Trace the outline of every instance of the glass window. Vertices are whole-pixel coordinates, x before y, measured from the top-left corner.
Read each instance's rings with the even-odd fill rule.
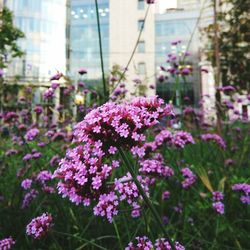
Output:
[[[140,32],[141,28],[144,28],[144,20],[138,20],[138,29]]]
[[[146,73],[146,64],[143,62],[142,62],[138,64],[138,74],[141,75],[145,75]]]
[[[145,41],[140,41],[138,44],[138,53],[145,53]]]
[[[138,0],[138,8],[139,10],[143,10],[145,5],[144,2],[145,4],[144,0]]]

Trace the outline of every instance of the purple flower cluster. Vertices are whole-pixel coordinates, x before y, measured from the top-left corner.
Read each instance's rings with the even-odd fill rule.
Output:
[[[119,179],[115,179],[115,190],[119,193],[120,197],[120,201],[126,200],[127,203],[133,207],[131,215],[133,217],[139,217],[140,215],[140,211],[141,207],[140,207],[139,203],[142,198],[139,193],[138,189],[136,185],[132,179],[131,175],[129,173],[126,175]],[[147,177],[137,176],[137,178],[141,185],[145,193],[149,196],[149,186],[151,182],[150,178]]]
[[[43,110],[42,106],[37,105],[34,109],[34,111],[36,114],[40,114],[44,111]]]
[[[48,181],[52,179],[52,174],[51,172],[47,170],[42,170],[44,171],[39,172],[36,177],[36,181],[37,181],[41,184],[43,185]]]
[[[185,181],[184,179],[181,183],[183,188],[186,189],[188,188],[196,182],[197,178],[195,174],[188,168],[184,168],[180,170],[182,171],[181,172],[183,176],[184,178],[185,176]]]
[[[215,191],[212,193],[213,197],[212,196],[213,203],[212,205],[214,210],[219,214],[224,214],[224,203],[223,205],[222,201],[224,197],[223,193],[219,191]]]
[[[47,213],[43,213],[42,215],[33,219],[32,220],[27,226],[26,229],[26,234],[33,237],[35,239],[39,239],[47,234],[52,225],[52,217],[51,215]]]
[[[232,190],[236,191],[240,191],[244,193],[244,195],[242,195],[240,199],[242,203],[249,205],[250,203],[250,185],[245,183],[237,183],[239,184],[235,184],[232,186]]]
[[[137,242],[137,243],[135,246],[131,241],[125,249],[126,250],[151,250],[153,248],[153,244],[149,239],[147,236],[143,236],[141,237],[137,237],[135,238]]]
[[[164,238],[159,238],[161,239],[157,239],[155,243],[155,249],[158,250],[172,250],[172,249],[168,240]],[[180,243],[176,241],[174,244],[175,246],[175,250],[185,250],[185,247],[180,244]]]
[[[24,179],[21,184],[21,187],[25,190],[27,190],[31,188],[32,183],[32,179]]]
[[[38,151],[34,149],[33,148],[32,152],[25,155],[24,154],[23,161],[27,161],[27,162],[33,159],[37,159],[41,157],[42,156],[41,152]]]
[[[23,199],[21,208],[23,209],[27,208],[30,204],[32,200],[38,196],[38,191],[34,189],[31,189],[30,191],[25,194]]]
[[[212,205],[215,211],[220,214],[224,214],[224,204],[220,201],[216,201],[218,202],[213,202],[213,204]]]
[[[4,155],[9,156],[18,154],[18,151],[15,149],[10,149],[4,153],[6,154]]]
[[[44,100],[49,99],[53,97],[54,97],[55,89],[54,89],[52,87],[48,88],[48,89],[44,91],[43,96]]]
[[[216,191],[212,193],[213,197],[213,199],[212,197],[213,201],[219,201],[223,200],[224,196],[222,192],[218,191]]]
[[[129,150],[133,150],[139,146],[145,138],[143,132],[147,129],[158,123],[160,118],[172,112],[170,106],[163,106],[163,101],[155,97],[150,98],[137,98],[130,103],[121,104],[107,103],[100,107],[93,110],[85,116],[84,120],[76,125],[74,131],[74,142],[81,144],[72,149],[68,150],[65,158],[60,161],[58,169],[54,173],[54,178],[59,178],[58,189],[59,193],[64,197],[68,197],[71,202],[88,206],[93,202],[99,201],[94,210],[95,215],[106,216],[110,222],[117,211],[118,201],[126,198],[127,202],[133,206],[134,212],[134,216],[139,210],[139,203],[135,200],[139,195],[137,189],[134,183],[130,181],[125,184],[122,179],[116,180],[116,185],[106,185],[112,174],[113,170],[120,166],[119,161],[109,159],[118,152],[118,147],[122,147]],[[158,164],[155,169],[150,171],[154,173],[160,172],[164,176],[173,174],[169,168],[162,169],[162,165]],[[149,178],[140,177],[138,179],[146,190],[148,189],[147,185],[151,183]],[[141,172],[148,172],[143,167]],[[105,209],[108,208],[112,212],[108,213]],[[110,164],[106,160],[111,160]],[[129,176],[124,177],[129,179]],[[117,198],[115,193],[117,191]]]
[[[0,250],[7,250],[11,249],[11,248],[15,243],[15,242],[12,237],[10,237],[0,240]]]
[[[36,128],[31,128],[33,129],[28,130],[24,137],[27,141],[32,141],[38,136],[39,132],[40,131]]]
[[[110,194],[104,194],[100,195],[99,200],[97,204],[94,208],[94,214],[97,215],[104,217],[106,217],[111,224],[113,216],[118,214],[118,210],[117,208],[119,203],[117,195],[113,192],[108,193]]]
[[[140,161],[140,167],[139,172],[143,174],[150,175],[158,177],[170,177],[174,175],[174,173],[173,169],[169,167],[164,165],[162,161],[154,159],[146,159],[148,160],[144,160]]]
[[[28,207],[33,199],[37,197],[39,193],[36,189],[32,188],[34,186],[32,185],[40,186],[42,190],[43,191],[47,193],[54,193],[54,188],[50,186],[48,186],[48,182],[52,179],[52,174],[50,171],[46,170],[43,170],[38,173],[33,175],[32,179],[24,179],[21,184],[21,187],[25,190],[27,191],[25,195],[22,203],[22,207],[23,209]]]
[[[209,134],[202,134],[201,136],[201,140],[204,141],[214,141],[217,145],[223,149],[227,148],[226,147],[225,141],[218,135],[216,134],[211,134],[207,133]]]
[[[128,245],[125,249],[126,250],[150,250],[154,249],[159,250],[173,250],[169,242],[166,238],[161,238],[156,240],[154,246],[151,240],[146,236],[141,236],[143,237],[136,237],[137,244],[136,245],[131,242]],[[175,246],[175,250],[185,250],[185,247],[180,244],[180,243],[176,241],[174,244]]]
[[[162,129],[155,137],[154,141],[150,142],[146,142],[140,149],[140,154],[138,154],[138,155],[143,157],[151,152],[155,152],[155,150],[159,149],[162,145],[166,144],[169,146],[173,146],[177,148],[184,148],[186,145],[195,143],[193,138],[191,134],[187,132],[181,131],[172,132],[166,129]]]

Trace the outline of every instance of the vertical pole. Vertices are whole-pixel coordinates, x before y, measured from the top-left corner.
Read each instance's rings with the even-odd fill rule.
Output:
[[[221,126],[222,128],[221,119],[221,94],[219,90],[218,91],[218,87],[220,87],[220,56],[219,49],[220,51],[219,44],[219,36],[218,27],[219,29],[218,23],[218,19],[217,15],[218,9],[218,0],[213,0],[214,18],[214,47],[215,67],[215,82],[216,92],[215,96],[216,106],[216,112],[217,120],[216,118],[217,132],[219,134],[221,134]]]
[[[95,0],[96,13],[97,19],[98,32],[99,42],[100,56],[101,62],[102,78],[103,85],[104,97],[105,101],[109,100],[108,99],[108,94],[107,94],[105,78],[104,67],[103,57],[102,44],[101,34],[100,23],[99,15],[98,0]]]

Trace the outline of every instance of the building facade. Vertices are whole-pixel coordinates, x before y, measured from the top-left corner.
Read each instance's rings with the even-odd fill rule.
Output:
[[[184,79],[180,77],[181,97],[188,96],[190,100],[191,104],[197,104],[198,102],[201,89],[200,86],[200,69],[199,65],[200,55],[200,44],[198,30],[196,27],[197,19],[199,16],[199,10],[193,10],[173,9],[161,14],[156,14],[155,23],[155,44],[156,50],[155,59],[156,73],[158,77],[166,73],[161,71],[161,66],[168,69],[169,65],[166,63],[167,57],[171,53],[181,60],[185,59],[185,64],[189,66],[192,70],[192,74]],[[157,93],[164,99],[168,100],[175,95],[175,79],[169,74],[167,74],[168,80],[163,82],[157,82]],[[182,56],[188,52],[191,56],[184,57]],[[180,43],[175,44],[176,41],[180,41]]]
[[[86,77],[90,80],[95,79],[100,79],[101,77],[100,46],[99,48],[98,28],[97,23],[96,9],[94,1],[90,0],[71,0],[70,12],[69,49],[69,68],[68,70],[71,77],[75,78],[79,69],[82,68],[86,68],[88,72]],[[100,20],[100,25],[102,41],[102,45],[104,64],[104,69],[106,73],[109,68],[109,64],[110,26],[110,0],[99,0],[98,3],[98,9]]]
[[[98,9],[100,20],[100,25],[102,41],[102,47],[104,63],[104,70],[107,76],[115,65],[119,65],[121,69],[126,67],[137,40],[144,17],[148,6],[144,0],[100,0],[98,3]],[[71,0],[71,6],[70,29],[69,73],[73,78],[77,77],[77,72],[80,67],[88,69],[87,80],[97,80],[101,79],[101,64],[96,12],[96,7],[94,1],[88,0],[83,1],[79,0]],[[154,40],[151,38],[154,37],[154,6],[150,6],[145,27],[144,27],[138,47],[128,68],[126,74],[128,81],[126,88],[132,91],[133,85],[133,79],[139,77],[146,86],[146,90],[147,94],[152,94],[152,90],[148,87],[154,78]]]
[[[66,25],[66,0],[4,0],[4,4],[14,13],[14,25],[25,33],[25,39],[20,39],[19,44],[25,55],[21,58],[15,58],[9,66],[7,70],[6,75],[11,82],[11,77],[19,75],[20,81],[30,82],[39,84],[47,81],[56,71],[65,72],[66,62],[66,51],[65,47],[66,41],[65,29]]]

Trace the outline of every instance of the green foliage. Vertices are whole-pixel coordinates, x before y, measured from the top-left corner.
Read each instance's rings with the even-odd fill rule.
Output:
[[[11,58],[16,57],[20,57],[24,54],[23,52],[20,48],[17,43],[18,38],[24,38],[24,33],[13,25],[13,15],[11,11],[6,7],[4,7],[2,11],[0,13],[0,20],[1,24],[0,29],[0,68],[6,67]]]
[[[214,36],[214,29],[217,28],[219,35],[219,48],[221,69],[220,69],[222,84],[225,85],[232,85],[236,86],[240,89],[247,90],[249,91],[250,87],[250,58],[249,54],[250,48],[250,21],[249,17],[250,7],[249,1],[243,0],[222,0],[220,3],[220,11],[218,14],[218,24],[216,28],[212,24],[205,29],[211,45],[208,51],[208,58],[215,67],[214,46],[213,42]]]
[[[188,249],[200,249],[207,250],[226,249],[245,250],[249,249],[249,206],[240,202],[240,194],[232,191],[231,186],[237,182],[249,183],[249,152],[250,138],[247,132],[249,127],[240,124],[224,128],[224,135],[227,145],[227,151],[222,150],[214,142],[203,142],[198,139],[199,131],[193,131],[196,139],[196,145],[189,145],[182,150],[164,146],[161,151],[167,164],[175,170],[175,177],[159,181],[151,193],[151,200],[162,217],[167,215],[168,221],[166,226],[169,235],[179,240]],[[20,187],[22,180],[43,169],[47,169],[53,172],[55,168],[48,165],[50,160],[57,151],[62,158],[66,152],[60,150],[61,142],[53,142],[48,147],[38,148],[35,142],[20,146],[14,146],[21,153],[9,157],[5,156],[5,151],[13,147],[11,139],[2,139],[0,145],[0,196],[4,196],[4,200],[0,202],[0,239],[12,234],[17,242],[13,249],[25,250],[30,249],[101,249],[112,250],[123,249],[135,236],[144,235],[154,239],[162,235],[157,223],[147,207],[143,207],[141,218],[133,219],[130,215],[130,211],[125,204],[112,224],[101,218],[94,216],[91,207],[76,206],[56,193],[52,194],[42,192],[34,199],[29,207],[25,209],[20,209],[24,192]],[[46,238],[36,241],[25,236],[25,227],[33,217],[39,215],[45,211],[52,213],[54,220],[52,229]],[[225,215],[218,215],[212,208],[212,196],[211,192],[217,190],[224,192]],[[180,184],[183,179],[180,170],[187,165],[198,177],[196,183],[188,189],[183,189]],[[35,148],[44,155],[38,160],[33,161],[25,167],[21,158]],[[169,200],[162,200],[161,194],[167,190],[171,192]],[[225,164],[225,160],[230,158],[234,160],[234,164],[230,166]],[[16,176],[22,168],[27,168],[27,172],[22,176]],[[116,171],[126,171],[125,165]],[[154,134],[149,132],[148,137],[153,138]],[[182,211],[176,212],[178,206]]]

